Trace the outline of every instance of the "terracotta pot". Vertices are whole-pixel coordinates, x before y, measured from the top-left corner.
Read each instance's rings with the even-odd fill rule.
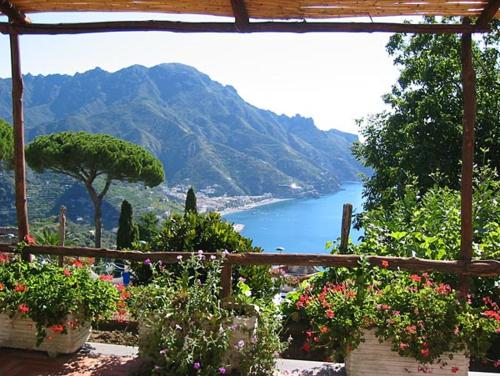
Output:
[[[43,342],[38,346],[36,344],[36,324],[31,319],[15,317],[11,318],[5,314],[0,314],[0,347],[5,347],[32,350],[43,351],[47,352],[49,356],[55,356],[62,354],[75,353],[88,340],[91,328],[90,323],[74,329],[67,327],[67,334],[57,333],[53,333],[47,328],[47,336]]]
[[[391,344],[388,340],[380,343],[373,330],[366,330],[364,333],[365,342],[363,342],[354,350],[347,355],[345,359],[347,375],[352,376],[370,375],[371,376],[400,376],[410,374],[418,374],[429,373],[435,376],[447,375],[468,376],[469,360],[463,353],[443,354],[440,359],[435,360],[432,364],[421,364],[413,358],[405,357],[400,356],[397,352],[391,350]]]

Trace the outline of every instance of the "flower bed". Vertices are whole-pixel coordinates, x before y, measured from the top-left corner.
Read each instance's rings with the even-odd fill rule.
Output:
[[[150,285],[138,288],[132,293],[131,304],[141,327],[139,338],[139,354],[151,363],[151,374],[158,375],[216,376],[235,372],[239,375],[248,376],[257,376],[273,375],[277,352],[281,350],[279,335],[280,320],[274,306],[253,299],[249,288],[242,279],[238,283],[238,288],[241,292],[235,302],[220,302],[220,281],[221,261],[214,259],[207,261],[204,254],[200,252],[197,256],[179,262],[180,268],[175,274],[151,264],[155,277]]]
[[[362,268],[351,272],[346,272],[342,275],[332,272],[330,276],[323,274],[293,296],[288,306],[290,317],[297,316],[309,324],[303,350],[323,349],[331,359],[351,361],[351,372],[363,366],[356,364],[365,359],[384,359],[366,351],[374,344],[372,335],[365,332],[369,328],[385,350],[390,349],[385,360],[403,358],[397,362],[405,362],[409,358],[408,367],[425,372],[426,368],[444,367],[444,361],[452,366],[446,370],[448,374],[466,370],[463,355],[483,358],[489,346],[500,332],[500,315],[498,303],[491,297],[475,298],[474,305],[471,298],[461,299],[453,288],[441,280],[426,273],[414,274],[384,270],[368,271]],[[459,354],[460,365],[452,365],[447,359],[449,353]],[[372,372],[385,370],[386,366],[375,366],[370,366]],[[351,353],[357,348],[361,349],[361,355]],[[363,342],[368,335],[369,347]]]
[[[0,346],[22,348],[65,353],[72,352],[82,345],[88,337],[91,322],[109,316],[117,310],[122,294],[110,283],[93,277],[88,269],[80,262],[75,262],[74,265],[62,268],[49,263],[24,262],[14,257],[13,259],[3,258],[0,262]]]

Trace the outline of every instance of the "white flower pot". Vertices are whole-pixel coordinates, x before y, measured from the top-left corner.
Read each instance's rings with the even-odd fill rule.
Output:
[[[6,314],[0,314],[0,347],[5,347],[30,350],[45,351],[51,356],[55,356],[58,354],[66,354],[76,352],[89,338],[91,328],[90,323],[74,329],[67,327],[67,334],[57,333],[52,333],[50,329],[47,329],[47,336],[39,346],[36,345],[36,325],[31,319],[15,317],[11,318]]]
[[[414,375],[428,373],[434,376],[448,375],[467,376],[469,367],[469,360],[463,353],[443,354],[440,359],[434,361],[433,364],[421,364],[413,358],[403,357],[391,349],[391,344],[388,340],[380,343],[373,330],[366,330],[364,333],[365,342],[360,343],[359,347],[349,353],[345,358],[347,376],[400,376],[410,374]]]

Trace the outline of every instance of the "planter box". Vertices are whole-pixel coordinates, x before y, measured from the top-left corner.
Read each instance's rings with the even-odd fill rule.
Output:
[[[380,343],[373,330],[367,330],[364,334],[365,343],[363,342],[354,350],[347,355],[345,360],[346,366],[347,376],[399,376],[409,374],[416,374],[428,373],[439,376],[444,375],[468,376],[469,360],[463,353],[454,353],[452,359],[449,358],[450,354],[444,354],[439,360],[435,360],[433,364],[421,364],[413,358],[405,357],[400,356],[397,352],[391,350],[391,345],[389,341]]]
[[[5,347],[30,350],[45,351],[51,356],[76,352],[88,339],[90,334],[90,323],[75,329],[67,328],[68,334],[51,333],[48,329],[46,334],[53,339],[46,338],[39,346],[36,346],[36,324],[30,319],[15,317],[11,319],[7,314],[0,314],[0,347]]]

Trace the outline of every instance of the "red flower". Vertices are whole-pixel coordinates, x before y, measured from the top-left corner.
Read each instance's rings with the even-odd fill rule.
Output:
[[[389,266],[389,262],[386,260],[382,260],[381,262],[381,266],[384,268],[388,268]]]
[[[29,312],[30,310],[30,309],[27,305],[23,304],[20,304],[18,307],[19,312],[22,312],[20,313],[25,314]]]
[[[419,276],[415,274],[414,274],[410,276],[410,279],[415,282],[421,282],[421,279],[423,279]]]
[[[28,245],[32,245],[36,244],[35,238],[28,234],[24,237],[24,240]]]
[[[491,318],[495,319],[496,321],[500,321],[500,314],[498,312],[491,310],[487,310],[482,313],[483,315],[488,317]]]
[[[311,347],[309,343],[307,341],[305,344],[304,342],[303,349],[304,351],[309,352],[311,349]]]
[[[73,261],[72,265],[77,268],[80,268],[84,266],[84,265],[81,261],[77,259],[78,260]]]
[[[451,367],[451,372],[453,373],[457,373],[459,370],[459,368],[455,366]]]
[[[430,355],[430,350],[427,348],[423,348],[425,349],[421,349],[420,352],[422,356],[427,357]]]
[[[53,332],[56,333],[60,333],[64,331],[64,326],[59,324],[60,325],[54,325],[48,328]]]
[[[9,260],[9,256],[5,254],[1,253],[0,254],[0,263],[4,263],[8,261]]]
[[[16,284],[15,288],[13,289],[17,292],[24,292],[28,289],[27,288],[25,285],[21,284]]]
[[[4,289],[5,287],[5,285],[4,284],[0,282],[0,291]]]
[[[330,309],[329,308],[326,312],[326,316],[331,319],[335,316],[335,313]]]
[[[320,332],[324,334],[328,332],[329,331],[328,327],[324,326],[320,327]]]
[[[307,332],[306,330],[306,335],[307,337],[311,337],[313,334],[314,333],[310,330],[308,330]]]
[[[65,276],[70,277],[72,274],[70,270],[66,269],[65,268],[63,272]]]
[[[113,280],[113,276],[111,275],[100,275],[99,278],[101,281],[111,281]]]

